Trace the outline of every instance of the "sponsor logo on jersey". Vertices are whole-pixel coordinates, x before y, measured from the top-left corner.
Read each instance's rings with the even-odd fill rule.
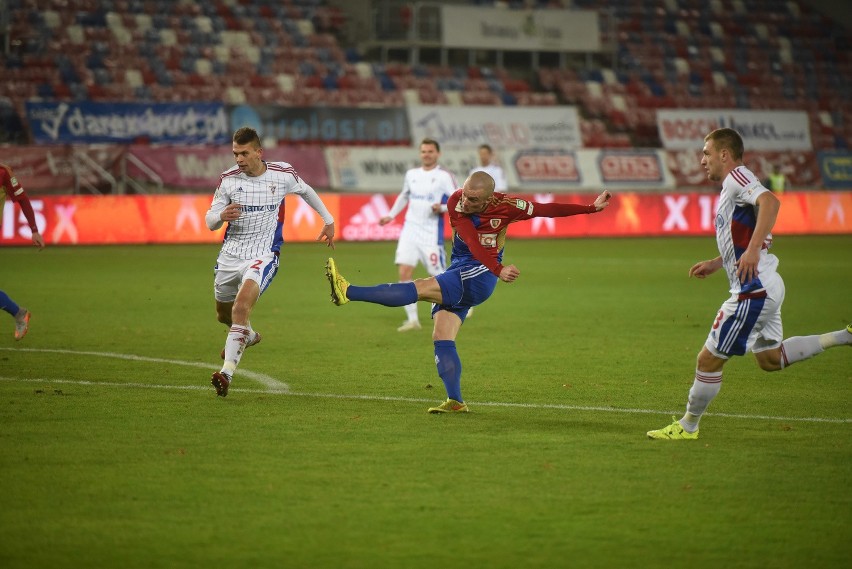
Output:
[[[246,205],[242,206],[241,210],[245,212],[264,211],[273,211],[278,209],[279,204],[268,204],[266,205]]]
[[[274,195],[276,190],[276,185],[274,184],[270,184],[269,187],[270,192]]]
[[[489,247],[493,248],[497,246],[497,240],[498,234],[480,234],[479,238],[481,245],[485,247]]]
[[[515,204],[518,209],[523,210],[526,208],[526,201],[521,199],[517,199]]]

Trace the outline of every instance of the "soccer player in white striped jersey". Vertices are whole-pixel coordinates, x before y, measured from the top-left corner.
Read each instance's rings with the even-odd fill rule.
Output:
[[[287,162],[267,162],[262,159],[263,150],[258,134],[254,129],[243,127],[235,131],[231,145],[237,166],[222,173],[210,207],[205,217],[208,228],[212,231],[218,230],[224,223],[228,224],[214,271],[214,294],[218,321],[230,327],[222,354],[224,361],[220,372],[213,373],[211,382],[219,396],[226,396],[234,374],[245,348],[258,343],[262,337],[251,328],[250,315],[261,294],[268,288],[278,270],[280,249],[283,242],[283,229],[285,209],[284,196],[293,193],[300,195],[322,218],[324,226],[317,240],[325,240],[330,248],[334,248],[334,219],[312,187],[299,177],[295,169]]]
[[[446,255],[444,247],[444,226],[447,200],[458,188],[453,174],[439,166],[440,146],[434,139],[424,138],[419,147],[421,166],[407,171],[402,190],[388,214],[379,220],[380,225],[387,225],[408,205],[407,211],[395,254],[395,262],[398,266],[399,282],[411,282],[418,262],[422,264],[431,276],[436,276],[446,270]],[[401,332],[421,329],[416,302],[405,306],[406,319],[397,330]]]
[[[812,357],[831,347],[852,344],[852,324],[841,330],[815,335],[783,338],[781,310],[785,292],[783,280],[777,272],[778,258],[768,250],[772,242],[771,232],[780,208],[779,199],[763,186],[751,171],[743,165],[744,144],[738,132],[729,128],[719,128],[706,135],[701,163],[711,181],[723,183],[715,222],[717,243],[720,256],[710,260],[700,261],[691,267],[689,275],[702,279],[723,268],[730,284],[731,297],[723,303],[712,325],[704,346],[698,355],[695,375],[684,416],[665,428],[647,432],[650,439],[674,440],[697,439],[699,419],[721,388],[723,366],[731,356],[753,353],[759,366],[765,371],[779,371],[794,363]]]

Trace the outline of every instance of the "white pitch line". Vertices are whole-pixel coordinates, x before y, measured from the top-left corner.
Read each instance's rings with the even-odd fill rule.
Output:
[[[32,378],[0,377],[0,382],[19,383],[41,383],[67,385],[116,387],[129,387],[147,389],[198,391],[209,391],[211,387],[198,385],[182,386],[159,384],[124,382],[111,382]],[[467,401],[470,405],[512,408],[545,409],[572,411],[591,411],[613,413],[676,415],[678,412],[661,410],[591,406],[581,406],[554,404]],[[239,392],[253,394],[285,395],[295,397],[325,398],[330,399],[379,401],[413,403],[434,403],[434,399],[368,395],[295,392],[287,390],[262,390],[238,388],[231,387],[229,393]],[[852,418],[795,417],[707,412],[705,416],[710,416],[750,420],[763,420],[785,422],[799,422],[845,424],[852,423]]]
[[[10,348],[0,347],[0,350],[19,352],[54,353],[61,354],[104,357],[145,362],[162,363],[207,369],[219,369],[206,363],[157,358],[109,352],[79,351],[73,350],[51,349],[19,348]],[[268,375],[240,368],[239,375],[256,381],[264,385],[271,391],[288,391],[290,386]]]

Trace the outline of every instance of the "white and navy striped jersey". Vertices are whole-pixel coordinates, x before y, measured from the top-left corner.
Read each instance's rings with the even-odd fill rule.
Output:
[[[408,205],[402,232],[417,242],[426,245],[443,244],[445,204],[442,212],[437,214],[432,212],[432,205],[437,203],[446,204],[448,197],[458,189],[453,174],[438,166],[427,171],[421,167],[409,169],[405,176],[402,190],[388,214],[392,218],[399,214]]]
[[[767,237],[762,248],[758,265],[758,276],[746,283],[740,283],[737,273],[737,261],[746,249],[753,235],[757,218],[757,198],[763,193],[768,191],[750,170],[744,166],[739,166],[729,173],[723,181],[715,222],[717,245],[731,286],[730,291],[735,294],[758,291],[763,289],[762,277],[766,277],[777,270],[778,260],[776,256],[768,252],[772,239],[771,233]]]
[[[244,259],[251,259],[271,251],[278,252],[283,241],[284,205],[284,195],[291,193],[298,194],[321,216],[325,224],[333,223],[333,218],[313,188],[300,178],[294,168],[286,162],[266,162],[266,172],[253,178],[235,167],[222,173],[210,207],[205,217],[208,226],[212,231],[220,228],[223,223],[219,215],[228,204],[237,203],[243,207],[239,218],[230,222],[224,236],[222,252]]]

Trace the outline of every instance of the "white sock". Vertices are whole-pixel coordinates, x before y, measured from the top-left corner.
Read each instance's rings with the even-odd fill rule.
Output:
[[[698,429],[698,424],[702,415],[706,410],[708,406],[721,389],[722,375],[722,371],[716,372],[705,372],[696,370],[693,386],[690,390],[686,412],[680,422],[684,429],[689,432],[693,432]]]
[[[418,312],[417,307],[417,302],[410,304],[404,306],[407,318],[407,321],[412,322],[419,322]]]
[[[792,364],[812,357],[824,351],[824,348],[821,343],[821,336],[813,335],[809,336],[801,336],[788,338],[782,342],[781,349],[781,361],[782,369],[787,367]]]
[[[845,328],[838,331],[826,333],[819,336],[820,345],[825,349],[842,345],[852,345],[852,334]]]
[[[222,372],[232,375],[238,365],[251,334],[249,328],[239,325],[232,325],[227,336],[225,347],[225,361],[222,368]]]
[[[819,335],[802,336],[789,338],[783,341],[781,347],[781,363],[782,369],[792,364],[809,358],[819,354],[828,348],[845,345],[852,345],[852,334],[845,329],[837,331],[830,332]]]

